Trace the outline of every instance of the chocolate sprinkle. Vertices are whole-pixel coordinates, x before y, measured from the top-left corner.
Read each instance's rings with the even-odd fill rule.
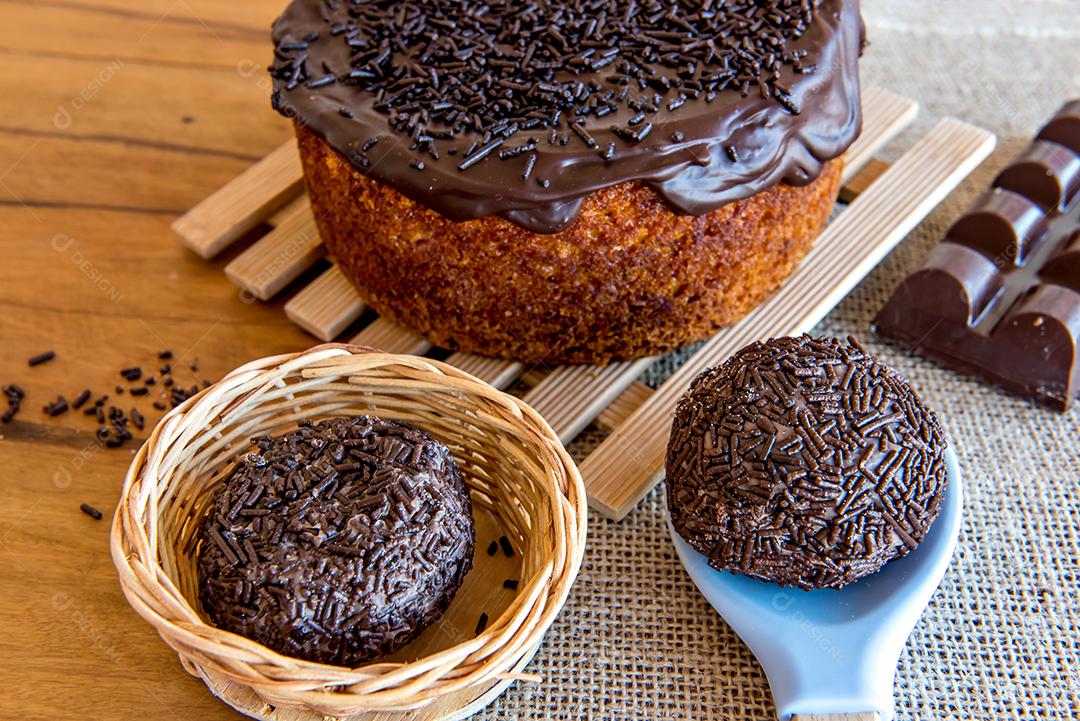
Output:
[[[668,504],[675,529],[716,568],[805,589],[838,588],[877,571],[888,561],[904,556],[920,543],[939,512],[947,480],[944,456],[946,437],[938,421],[903,378],[865,352],[854,339],[801,337],[776,339],[746,347],[722,365],[700,374],[678,405],[666,459]]]
[[[486,628],[489,620],[488,614],[485,612],[479,616],[475,629],[475,634],[478,635],[483,632]]]
[[[238,459],[237,466],[218,491],[202,528],[198,564],[201,603],[213,623],[291,656],[312,661],[350,666],[393,652],[410,641],[446,609],[472,564],[474,532],[469,495],[447,448],[418,429],[395,421],[359,416],[304,424],[283,436],[254,438],[255,449]]]
[[[44,412],[51,417],[57,416],[69,410],[69,405],[67,401],[63,396],[59,396],[55,401],[43,407]]]
[[[32,357],[28,359],[28,365],[32,367],[42,364],[55,358],[55,352],[50,350]]]
[[[506,557],[514,557],[514,549],[507,536],[503,535],[497,540],[503,552]]]
[[[86,503],[82,503],[80,506],[81,511],[95,520],[100,520],[103,518],[103,514],[96,508]]]
[[[418,1],[406,5],[387,1],[350,3],[338,29],[322,42],[348,45],[350,67],[312,69],[309,61],[312,40],[301,42],[287,34],[277,45],[271,75],[293,90],[302,80],[310,90],[341,82],[375,96],[392,129],[415,138],[435,135],[452,138],[464,133],[504,139],[526,129],[558,127],[560,117],[575,118],[568,126],[590,148],[597,144],[584,125],[586,115],[601,118],[621,107],[653,113],[660,109],[659,96],[667,96],[665,110],[674,111],[688,100],[730,88],[757,88],[794,114],[787,89],[777,83],[785,69],[802,74],[812,70],[785,44],[806,32],[817,6],[816,0],[727,0],[721,10],[688,3],[668,7],[656,2],[637,3],[614,0],[565,0],[561,2],[506,3]],[[641,142],[652,127],[647,123],[643,132],[629,131],[629,142]]]
[[[90,398],[92,394],[89,389],[84,389],[71,403],[72,408],[77,409],[81,408]]]
[[[569,226],[588,193],[626,181],[643,181],[658,190],[677,212],[700,214],[787,180],[803,185],[820,172],[820,162],[809,163],[788,145],[802,145],[817,161],[835,157],[856,137],[860,120],[856,62],[863,33],[856,0],[729,0],[703,3],[650,0],[538,0],[522,3],[475,0],[355,1],[294,0],[274,24],[271,106],[330,144],[359,171],[456,220],[498,214],[534,232],[552,233]],[[715,163],[706,174],[688,165],[682,154],[666,152],[676,130],[717,150],[723,142],[751,142],[760,149],[746,169]],[[509,149],[528,145],[537,143],[537,167],[523,173]],[[367,154],[365,139],[381,134],[391,143],[376,164]],[[537,193],[530,176],[550,179],[552,193]],[[408,166],[423,159],[428,171],[419,177]],[[434,141],[446,141],[450,148],[439,161]]]
[[[24,389],[14,383],[3,387],[3,392],[8,402],[8,407],[0,417],[0,422],[5,424],[11,422],[19,411],[21,407],[21,402],[26,396]]]

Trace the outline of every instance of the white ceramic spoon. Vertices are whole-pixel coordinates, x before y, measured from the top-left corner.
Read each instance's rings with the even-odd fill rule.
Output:
[[[952,449],[946,451],[949,482],[942,509],[920,546],[906,557],[888,564],[882,571],[839,590],[800,591],[709,568],[706,557],[697,552],[668,525],[678,553],[691,578],[710,603],[753,652],[766,672],[780,719],[798,721],[888,721],[894,717],[893,685],[896,666],[907,638],[943,576],[956,544],[962,516],[962,478]]]

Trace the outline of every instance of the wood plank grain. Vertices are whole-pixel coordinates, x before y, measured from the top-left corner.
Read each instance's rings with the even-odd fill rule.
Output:
[[[829,226],[793,275],[772,298],[751,312],[737,325],[718,334],[685,363],[652,396],[588,456],[581,465],[592,507],[615,520],[624,517],[661,478],[670,420],[679,397],[701,371],[721,361],[741,347],[759,338],[796,334],[809,330],[824,317],[909,231],[991,152],[996,140],[992,134],[954,119],[942,120]]]
[[[208,71],[200,68],[134,64],[114,55],[103,59],[45,58],[8,53],[2,56],[6,72],[0,74],[0,97],[20,99],[0,105],[0,126],[6,130],[48,135],[80,142],[68,158],[87,153],[92,142],[118,144],[124,151],[146,146],[173,151],[178,161],[186,155],[215,153],[251,164],[292,135],[289,122],[270,109],[270,86],[264,71],[269,55],[252,59],[251,68]],[[258,109],[266,113],[266,122],[247,124],[208,122],[211,107],[215,113],[240,116]],[[184,169],[175,161],[170,168],[158,170],[163,179]],[[136,115],[131,112],[132,105],[142,103],[147,102]],[[221,186],[207,185],[202,196]],[[117,33],[125,31],[117,22]]]
[[[126,64],[142,63],[171,64],[188,63],[203,71],[219,69],[234,71],[240,58],[255,58],[262,68],[268,64],[271,51],[266,32],[280,8],[264,3],[221,3],[197,8],[188,1],[173,2],[143,2],[110,8],[103,2],[3,2],[4,21],[20,31],[5,34],[0,46],[25,53],[41,52],[45,58],[55,57],[58,52],[97,57],[101,63],[119,59]],[[245,17],[229,17],[216,11],[227,6],[243,7]],[[58,43],[57,38],[78,38],[76,43]]]
[[[166,216],[166,220],[183,212],[185,205],[196,203],[210,188],[227,182],[247,165],[245,161],[209,156],[180,154],[159,148],[126,146],[122,144],[86,144],[61,137],[26,137],[0,131],[0,207],[113,211],[126,214],[153,214]],[[73,235],[71,225],[56,229]],[[128,169],[122,175],[115,172],[120,166]]]

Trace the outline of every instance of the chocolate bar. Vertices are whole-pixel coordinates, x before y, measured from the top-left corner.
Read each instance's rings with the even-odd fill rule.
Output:
[[[1080,100],[1071,100],[1040,131],[1035,140],[999,174],[992,185],[948,231],[945,238],[899,286],[874,321],[873,329],[879,337],[904,345],[920,355],[994,385],[1006,391],[1064,412],[1080,392],[1080,145]]]

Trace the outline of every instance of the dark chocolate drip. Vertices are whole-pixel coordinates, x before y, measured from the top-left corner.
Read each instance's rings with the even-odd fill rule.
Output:
[[[505,137],[468,130],[437,142],[437,154],[412,134],[395,131],[385,110],[386,99],[364,89],[362,79],[347,79],[357,55],[347,41],[354,26],[364,35],[352,3],[295,0],[275,24],[274,106],[324,139],[360,171],[453,220],[466,220],[497,214],[533,232],[554,233],[572,224],[585,197],[596,190],[635,180],[653,188],[679,214],[703,214],[783,182],[801,186],[815,180],[825,162],[838,156],[857,138],[861,125],[857,63],[864,38],[857,0],[822,0],[802,5],[808,21],[785,38],[772,33],[766,40],[794,61],[773,65],[777,71],[749,82],[741,78],[713,92],[647,91],[660,99],[642,120],[639,108],[615,103],[600,117],[590,112],[580,125],[572,112],[555,123],[556,142],[550,143],[552,128],[544,122]],[[609,83],[614,74],[611,64],[585,73],[559,73],[560,82]],[[420,66],[424,48],[409,48],[385,61],[383,67]],[[448,15],[476,10],[473,2],[436,3]],[[714,10],[717,19],[698,22],[711,31],[724,24],[730,4]],[[493,43],[486,62],[491,65],[515,51]],[[566,3],[536,1],[533,5],[555,18]],[[536,139],[536,147],[517,155],[507,152]],[[502,138],[503,142],[478,160],[475,155]],[[790,2],[754,8],[760,14]],[[698,79],[707,71],[697,65]]]

